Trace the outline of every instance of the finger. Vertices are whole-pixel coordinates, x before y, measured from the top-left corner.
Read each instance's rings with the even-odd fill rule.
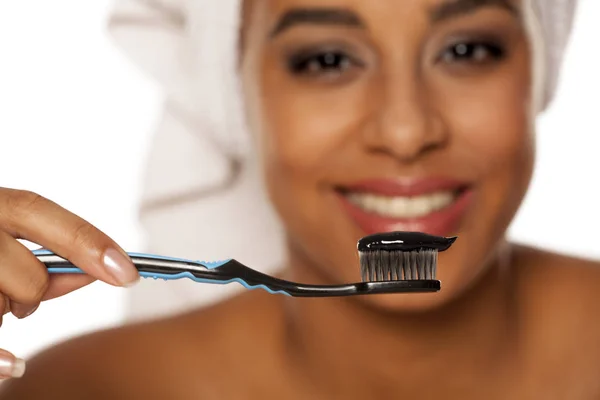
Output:
[[[0,293],[0,308],[3,312],[2,311],[2,315],[4,315],[10,312],[10,300],[5,296]]]
[[[38,304],[45,293],[48,286],[48,274],[45,267],[27,248],[5,232],[0,230],[0,269],[1,273],[0,286],[0,292],[7,296],[16,303],[30,306],[20,306],[15,304],[15,307],[11,307],[11,311],[18,317],[22,317],[30,309]]]
[[[11,353],[4,350],[0,349],[0,379],[19,378],[23,376],[25,372],[26,364],[24,360],[16,357]]]
[[[86,286],[95,281],[95,278],[88,275],[70,274],[50,275],[48,288],[40,301],[50,300],[59,297],[60,297]],[[23,304],[7,300],[7,312],[12,312],[17,318],[22,319],[31,316],[39,308],[39,304],[31,305]]]
[[[51,201],[31,192],[0,188],[0,228],[18,238],[22,238],[37,243],[67,259],[86,272],[98,279],[117,286],[127,286],[139,281],[139,274],[126,253],[110,238],[85,220],[68,211]]]
[[[95,281],[95,279],[88,275],[65,274],[65,275],[60,274],[51,276],[49,286],[45,294],[42,299],[42,301],[53,299],[64,295],[86,286]]]

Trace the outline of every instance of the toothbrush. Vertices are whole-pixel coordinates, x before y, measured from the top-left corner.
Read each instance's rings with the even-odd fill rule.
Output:
[[[438,237],[417,232],[392,232],[367,236],[359,240],[358,245],[362,282],[337,285],[312,285],[297,283],[276,278],[252,269],[233,259],[218,261],[196,261],[138,253],[127,253],[142,277],[169,280],[187,278],[200,283],[225,284],[237,282],[248,289],[261,288],[272,294],[280,294],[296,297],[330,297],[373,294],[435,292],[441,290],[441,283],[436,278],[437,258],[438,252],[447,250],[457,238]],[[33,250],[34,255],[46,266],[50,274],[81,274],[86,273],[64,258],[48,250]]]

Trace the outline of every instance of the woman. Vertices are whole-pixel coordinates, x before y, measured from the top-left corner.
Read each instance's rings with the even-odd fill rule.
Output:
[[[33,360],[25,377],[3,386],[3,398],[37,398],[55,394],[61,398],[242,398],[330,399],[334,398],[593,399],[600,395],[597,376],[600,365],[599,323],[592,317],[600,283],[598,264],[510,244],[503,237],[526,191],[533,165],[533,120],[544,98],[537,80],[537,50],[531,46],[530,3],[502,1],[422,0],[408,2],[336,0],[249,0],[244,4],[240,64],[248,122],[259,153],[269,197],[285,226],[288,255],[286,278],[304,282],[337,283],[357,280],[355,240],[373,231],[414,230],[461,237],[440,259],[439,275],[444,284],[441,293],[336,299],[290,299],[252,291],[204,310],[164,320],[89,335],[55,347]],[[55,297],[84,283],[84,278],[62,277],[48,285],[43,269],[12,237],[24,236],[71,259],[95,277],[117,285],[136,281],[136,273],[113,242],[75,216],[32,194],[2,190],[3,262],[2,292],[10,299],[10,310],[20,317],[29,314],[40,297]]]

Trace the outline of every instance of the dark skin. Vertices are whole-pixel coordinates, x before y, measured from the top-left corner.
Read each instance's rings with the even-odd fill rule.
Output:
[[[520,273],[511,274],[512,307],[510,314],[514,327],[510,337],[492,346],[479,335],[467,334],[472,328],[455,324],[453,311],[476,298],[484,309],[488,302],[481,286],[456,304],[427,316],[433,326],[419,344],[415,338],[410,342],[427,346],[412,350],[393,338],[387,343],[380,343],[380,332],[367,325],[363,330],[353,327],[343,330],[358,317],[380,328],[385,324],[405,324],[401,317],[360,310],[356,300],[288,299],[259,292],[251,292],[204,310],[165,320],[96,333],[70,341],[42,353],[29,363],[26,377],[5,383],[0,398],[13,399],[62,398],[111,399],[149,398],[204,399],[256,399],[277,397],[288,399],[372,398],[385,399],[410,398],[481,399],[484,392],[486,399],[599,399],[598,371],[600,367],[599,324],[593,316],[598,299],[600,272],[598,264],[517,246],[511,263]],[[331,321],[319,330],[318,344],[301,341],[302,330],[289,312],[290,308],[312,313],[316,318]],[[488,320],[477,323],[476,330],[485,331],[497,326]]]
[[[330,284],[357,280],[355,243],[363,234],[332,200],[337,187],[354,180],[382,176],[393,178],[446,174],[470,182],[475,198],[455,232],[461,238],[440,260],[439,274],[444,286],[439,294],[378,296],[330,299],[294,299],[253,291],[203,310],[168,319],[95,333],[49,349],[29,362],[26,376],[1,386],[0,399],[70,398],[103,399],[159,398],[246,399],[276,398],[295,399],[432,399],[600,399],[600,323],[594,312],[600,296],[600,269],[598,263],[510,244],[503,237],[527,190],[534,160],[531,62],[520,2],[452,2],[437,0],[378,1],[338,0],[254,0],[244,3],[242,74],[250,127],[255,135],[271,200],[286,225],[289,255],[286,277],[298,281]],[[96,230],[85,231],[96,238],[68,245],[84,266],[95,265],[84,254],[97,254],[112,243]],[[46,202],[12,202],[21,215],[47,213]],[[289,16],[291,10],[337,9],[333,19],[313,12],[308,21]],[[72,232],[75,220],[54,209],[65,231]],[[49,248],[56,247],[55,236],[43,236],[37,241]],[[335,64],[318,64],[324,51],[335,55]],[[468,44],[469,54],[456,57],[457,46]],[[290,69],[290,59],[298,61],[298,53],[309,60]],[[24,285],[11,284],[15,292],[25,293]]]

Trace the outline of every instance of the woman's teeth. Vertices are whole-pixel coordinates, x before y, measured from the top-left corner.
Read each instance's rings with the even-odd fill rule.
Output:
[[[416,218],[425,216],[448,206],[454,201],[456,194],[450,191],[445,191],[412,197],[391,197],[365,193],[351,193],[347,194],[347,199],[353,204],[368,212],[378,214],[382,216],[394,218]]]

